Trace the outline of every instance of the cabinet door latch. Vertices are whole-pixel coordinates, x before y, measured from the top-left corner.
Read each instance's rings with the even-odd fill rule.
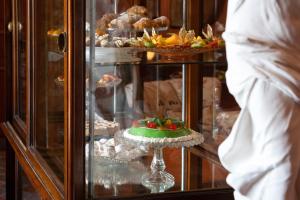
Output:
[[[11,21],[10,21],[7,26],[7,28],[9,32],[13,32],[14,26],[13,22]],[[23,26],[19,21],[17,25],[18,31],[20,31],[21,32],[23,28]]]
[[[12,32],[13,30],[13,22],[9,22],[7,26],[9,32]]]
[[[58,47],[59,51],[64,52],[68,51],[67,50],[67,33],[65,32],[63,32],[59,34],[57,40]]]

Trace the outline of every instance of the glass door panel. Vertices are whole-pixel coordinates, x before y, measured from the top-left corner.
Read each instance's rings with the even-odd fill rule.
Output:
[[[213,135],[214,120],[212,116],[205,121],[206,113],[202,116],[204,100],[209,99],[209,114],[215,116],[214,103],[218,102],[219,92],[214,82],[207,86],[205,76],[211,76],[209,80],[216,75],[215,70],[221,65],[226,65],[224,51],[211,51],[206,54],[193,54],[192,47],[180,46],[177,38],[187,33],[181,28],[185,27],[190,34],[195,33],[194,37],[200,35],[206,22],[205,17],[209,17],[219,10],[218,1],[178,0],[87,0],[86,11],[86,113],[86,171],[87,193],[90,199],[107,198],[112,196],[125,197],[155,193],[227,188],[225,178],[227,173],[216,161],[206,158],[199,149],[198,145],[194,148],[176,148],[163,146],[164,160],[160,151],[152,148],[141,142],[134,142],[124,139],[124,131],[130,139],[131,127],[145,127],[144,138],[136,139],[149,141],[145,133],[152,128],[162,131],[168,129],[167,118],[174,128],[174,120],[184,120],[186,126],[197,132],[203,132],[203,122],[208,122],[209,127],[207,132]],[[163,167],[171,175],[164,180],[159,175],[149,180],[149,173],[155,174],[155,169],[160,172]],[[158,167],[152,163],[161,163],[160,169],[154,167]],[[151,35],[155,36],[154,29],[156,33],[156,38],[149,39]],[[173,41],[178,45],[172,48]],[[157,162],[152,162],[155,156]],[[206,91],[204,86],[209,87]],[[204,9],[204,5],[209,8]],[[144,44],[139,46],[140,42]]]
[[[18,185],[17,186],[17,195],[16,199],[21,200],[40,200],[41,198],[36,190],[33,186],[23,170],[19,163],[17,165]]]
[[[64,115],[65,109],[64,105],[65,99],[64,89],[65,85],[64,79],[65,63],[66,54],[59,47],[59,39],[65,39],[63,32],[65,30],[64,25],[64,0],[45,0],[41,1],[37,0],[34,3],[33,30],[34,50],[33,54],[34,60],[33,78],[34,104],[33,112],[34,116],[34,144],[39,153],[43,157],[54,173],[60,180],[63,184],[64,174]]]

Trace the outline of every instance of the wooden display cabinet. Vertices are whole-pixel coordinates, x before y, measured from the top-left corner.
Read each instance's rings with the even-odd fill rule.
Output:
[[[172,58],[156,55],[154,60],[147,60],[147,51],[141,54],[138,62],[108,63],[97,63],[85,51],[90,51],[91,56],[95,49],[92,44],[86,46],[86,37],[95,31],[94,22],[108,11],[104,6],[109,5],[116,10],[123,11],[136,4],[146,6],[153,17],[164,15],[171,19],[169,32],[176,32],[183,25],[199,34],[206,23],[213,23],[219,18],[224,20],[225,0],[175,0],[122,0],[72,0],[14,0],[6,4],[12,14],[5,17],[11,33],[7,32],[6,49],[13,49],[8,57],[11,61],[7,61],[5,68],[1,66],[1,77],[4,77],[6,96],[5,100],[7,109],[0,127],[10,145],[7,150],[9,157],[7,165],[8,175],[13,181],[7,183],[11,199],[17,198],[18,179],[16,178],[21,169],[26,175],[41,199],[180,199],[184,198],[195,199],[233,199],[232,190],[225,183],[226,172],[219,163],[215,151],[216,145],[211,151],[205,144],[189,149],[165,149],[167,169],[174,175],[176,182],[172,188],[164,192],[158,193],[150,191],[138,182],[121,184],[113,188],[106,188],[105,184],[92,181],[93,172],[99,172],[102,163],[85,151],[94,145],[95,138],[93,134],[95,112],[105,119],[118,122],[122,129],[130,126],[132,119],[145,114],[145,86],[149,83],[169,80],[171,76],[181,74],[181,114],[188,127],[202,133],[203,111],[203,77],[213,77],[216,70],[226,70],[226,60],[223,50],[215,51],[190,57],[178,57]],[[96,89],[96,82],[107,69],[111,69],[122,78],[122,83],[111,90]],[[147,169],[151,161],[151,152],[139,160],[143,164],[143,169]],[[131,100],[126,93],[130,84]],[[92,23],[88,32],[86,21]],[[90,126],[87,131],[86,123],[89,119]],[[118,109],[123,111],[118,113]]]

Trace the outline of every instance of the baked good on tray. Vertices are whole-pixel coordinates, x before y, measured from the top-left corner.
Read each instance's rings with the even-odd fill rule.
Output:
[[[150,29],[153,28],[157,28],[159,27],[164,28],[168,27],[170,23],[168,18],[164,16],[159,17],[155,19],[152,19],[148,18],[148,12],[146,7],[135,5],[128,9],[124,12],[117,16],[117,15],[110,13],[104,15],[101,19],[97,21],[98,28],[99,30],[103,30],[105,28],[116,31],[117,28],[120,31],[126,31],[130,30],[143,31],[144,28]],[[97,31],[101,33],[103,32]]]
[[[119,18],[112,20],[109,25],[110,28],[117,29],[125,30],[127,29],[131,29],[132,26],[128,21],[119,19]]]
[[[106,29],[107,29],[110,22],[118,17],[118,15],[113,13],[107,13],[105,14],[96,22],[97,26],[98,29],[103,31],[104,33]]]
[[[107,27],[108,29],[109,27],[110,22],[118,17],[118,15],[113,13],[107,13],[105,14],[101,17],[101,18],[97,20],[96,25],[96,31],[95,31],[98,36],[102,36],[102,35],[106,34]]]
[[[95,120],[94,125],[94,135],[98,135],[107,136],[114,135],[119,129],[119,123],[102,119],[98,120]],[[85,128],[86,126],[85,135],[88,136],[89,134],[89,121],[86,121]]]
[[[121,80],[118,76],[110,74],[104,74],[97,82],[97,86],[100,87],[112,87],[118,85],[121,81]]]
[[[160,17],[153,19],[153,23],[156,24],[157,27],[169,27],[170,23],[170,20],[165,16],[160,16]]]
[[[141,30],[141,31],[145,28],[150,28],[155,27],[153,28],[157,27],[157,24],[153,22],[154,21],[146,17],[144,17],[142,18],[133,24],[134,29],[137,30]]]
[[[131,15],[134,14],[142,15],[146,16],[147,14],[147,10],[146,8],[142,6],[135,5],[133,6],[127,10],[127,13]]]

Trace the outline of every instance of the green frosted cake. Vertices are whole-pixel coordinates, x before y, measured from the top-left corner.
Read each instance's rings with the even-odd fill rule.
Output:
[[[181,121],[176,119],[168,118],[161,119],[159,118],[147,118],[149,119],[144,119],[135,121],[133,122],[133,126],[129,129],[128,134],[135,136],[138,136],[148,138],[176,138],[186,136],[190,134],[191,134],[191,130],[184,127],[184,122]]]

